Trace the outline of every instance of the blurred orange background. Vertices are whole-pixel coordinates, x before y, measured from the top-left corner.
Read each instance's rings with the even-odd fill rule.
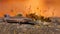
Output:
[[[8,14],[12,16],[14,16],[19,13],[23,14],[24,15],[31,13],[35,13],[40,16],[41,15],[47,17],[60,17],[60,0],[0,0],[0,17],[3,17],[4,14]]]

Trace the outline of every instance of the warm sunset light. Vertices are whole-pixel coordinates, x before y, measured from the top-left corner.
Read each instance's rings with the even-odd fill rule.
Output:
[[[60,34],[60,0],[0,0],[0,34]]]
[[[35,13],[40,16],[41,15],[47,17],[52,17],[50,16],[54,17],[52,16],[59,17],[60,17],[59,12],[60,14],[60,7],[59,0],[0,0],[0,14],[1,18],[4,14],[10,14],[11,16],[15,16],[16,14],[21,13],[24,15],[31,13]]]

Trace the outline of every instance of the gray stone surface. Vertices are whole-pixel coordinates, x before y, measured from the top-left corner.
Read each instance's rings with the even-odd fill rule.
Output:
[[[46,26],[45,25],[28,25],[28,24],[22,24],[21,26],[20,24],[9,24],[9,23],[0,23],[0,34],[60,34],[60,28],[59,27],[60,27],[60,25],[56,25],[52,23],[50,25]],[[49,26],[52,25],[52,26]],[[53,26],[53,27],[52,27]]]

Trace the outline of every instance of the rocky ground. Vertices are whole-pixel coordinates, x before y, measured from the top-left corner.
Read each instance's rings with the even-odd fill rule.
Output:
[[[0,34],[60,34],[60,25],[54,24],[55,23],[51,23],[48,25],[41,25],[43,24],[37,25],[33,25],[25,24],[19,25],[21,24],[16,24],[12,23],[14,24],[6,23],[0,23]]]

